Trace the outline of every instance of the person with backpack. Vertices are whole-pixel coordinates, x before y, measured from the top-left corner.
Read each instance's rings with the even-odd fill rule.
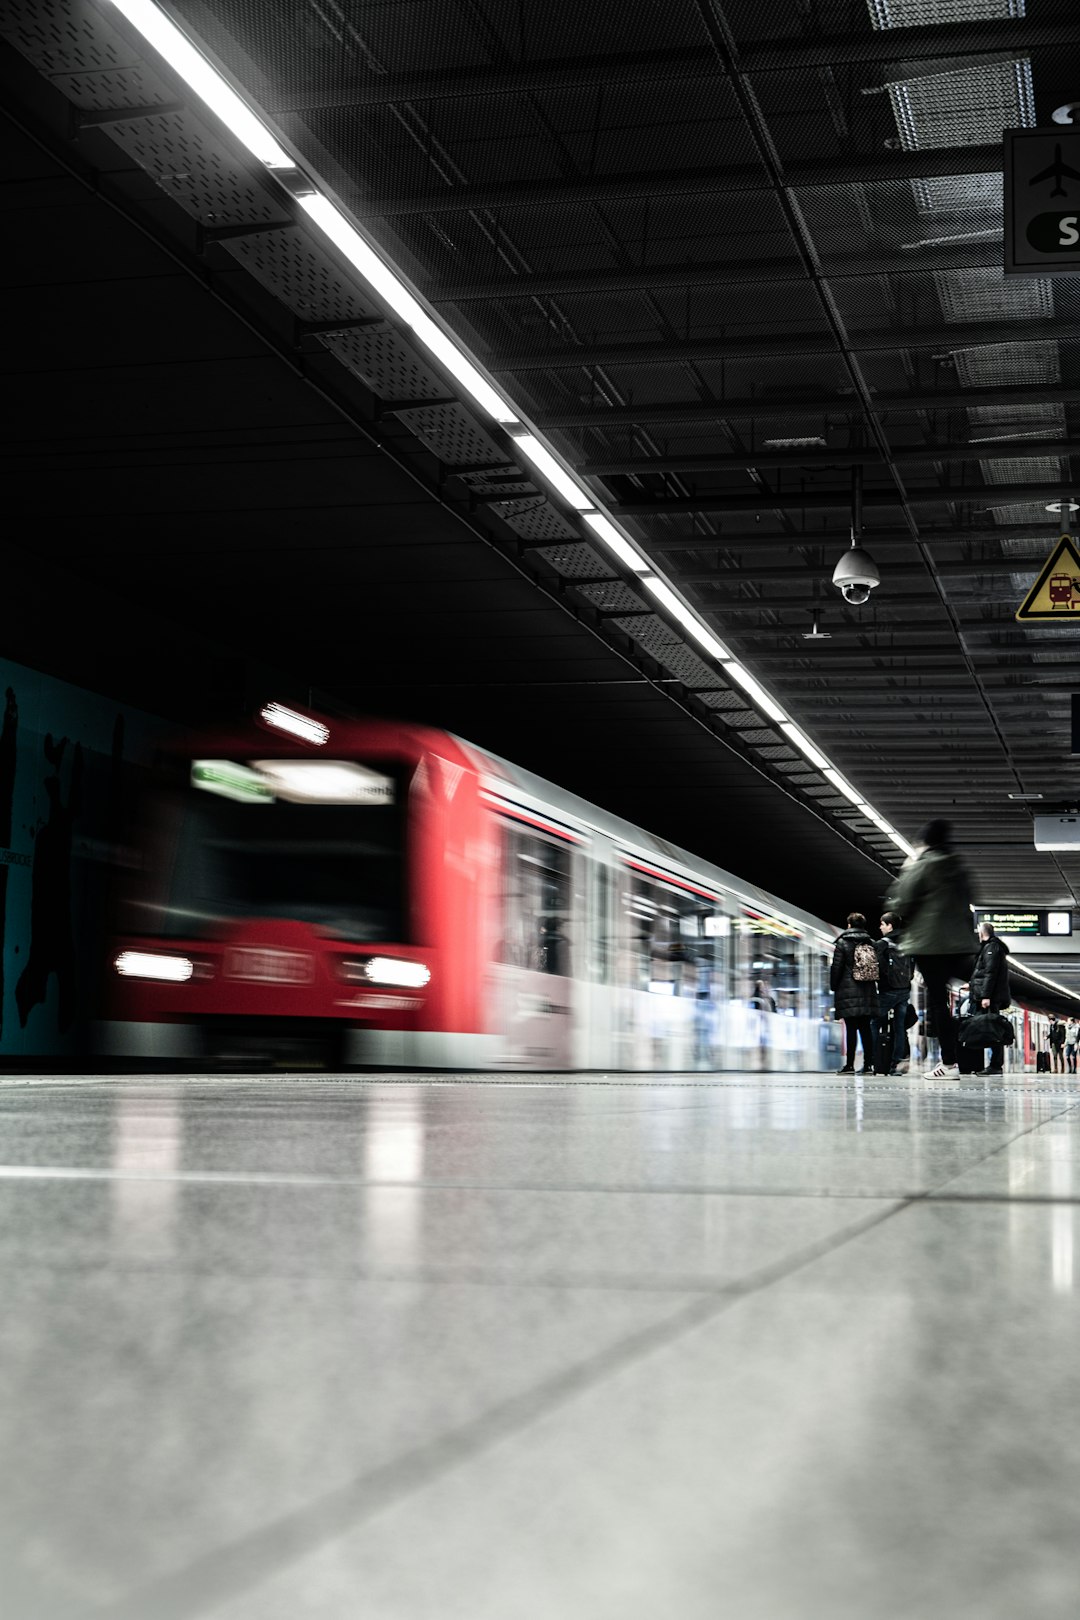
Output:
[[[999,1012],[1012,1002],[1008,965],[1009,946],[997,936],[993,924],[982,922],[979,929],[980,949],[971,973],[970,994],[970,1010],[974,1015],[983,1012]],[[986,1068],[981,1071],[984,1075],[999,1075],[1003,1073],[1004,1043],[996,1042],[989,1046],[989,1061]]]
[[[915,959],[924,981],[931,1026],[940,1043],[941,1061],[925,1075],[932,1079],[959,1079],[957,1030],[949,1006],[949,981],[966,979],[975,949],[970,903],[970,881],[965,866],[951,846],[951,824],[940,818],[929,821],[917,836],[918,852],[903,868],[886,906],[904,917],[905,948]]]
[[[840,1073],[853,1074],[857,1038],[862,1042],[863,1074],[874,1075],[874,1051],[875,1025],[879,1010],[879,992],[880,962],[875,944],[867,930],[866,919],[862,913],[854,912],[848,915],[846,928],[836,939],[829,983],[834,994],[837,1017],[843,1019],[846,1031],[846,1062]]]
[[[878,1041],[875,1056],[875,1067],[880,1074],[896,1075],[906,1052],[906,1011],[909,1003],[914,963],[900,948],[899,934],[901,919],[897,913],[888,910],[880,918],[881,939],[876,943],[879,961],[878,997],[879,1001]]]

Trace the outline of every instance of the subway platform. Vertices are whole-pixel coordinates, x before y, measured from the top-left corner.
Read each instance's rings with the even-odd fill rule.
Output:
[[[754,1074],[611,1075],[12,1079],[0,1082],[2,1578],[9,1620],[553,1620],[1014,1620],[1073,1620],[1080,1583],[1080,1422],[1074,1376],[1080,1329],[1080,1087],[1075,1076],[945,1082]]]

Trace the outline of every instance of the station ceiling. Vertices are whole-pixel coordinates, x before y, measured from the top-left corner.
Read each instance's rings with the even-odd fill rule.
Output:
[[[1080,277],[1002,277],[1001,129],[1045,123],[1072,96],[1080,17],[1072,0],[601,0],[581,8],[491,0],[174,0],[165,8],[199,40],[676,589],[885,819],[909,838],[930,813],[951,816],[985,904],[1076,905],[1080,860],[1033,851],[1030,793],[1056,808],[1078,795],[1067,720],[1080,653],[1073,629],[1016,624],[1015,611],[1061,528],[1046,504],[1073,496],[1072,427],[1080,401]],[[22,405],[13,453],[36,473],[33,541],[9,541],[11,577],[49,573],[56,659],[79,659],[78,613],[119,599],[140,609],[132,644],[159,708],[177,702],[179,656],[201,701],[278,672],[357,705],[433,718],[833,917],[883,891],[901,856],[887,837],[828,782],[515,455],[513,442],[477,409],[106,0],[8,0],[1,25],[9,140],[9,364]],[[883,581],[864,608],[843,604],[829,578],[849,539],[854,478],[861,480],[864,540]],[[115,686],[130,663],[112,639],[97,651]]]

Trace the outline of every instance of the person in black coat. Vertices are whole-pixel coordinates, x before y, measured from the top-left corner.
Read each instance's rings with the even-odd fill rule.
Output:
[[[874,941],[867,930],[866,919],[862,913],[850,913],[847,919],[847,927],[836,939],[830,977],[837,1017],[843,1019],[846,1030],[846,1062],[840,1073],[853,1073],[857,1036],[862,1044],[864,1074],[873,1074],[875,1026],[878,1015],[878,955]],[[869,953],[860,950],[859,946],[869,946]]]
[[[970,985],[970,1009],[972,1013],[993,1011],[998,1013],[1012,1001],[1008,965],[1009,948],[996,934],[993,925],[984,921],[979,928],[980,949],[971,974]],[[1003,1073],[1004,1043],[991,1044],[989,1062],[983,1074],[999,1074]]]

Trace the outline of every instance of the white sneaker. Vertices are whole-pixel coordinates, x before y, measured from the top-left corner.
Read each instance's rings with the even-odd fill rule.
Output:
[[[957,1064],[951,1064],[939,1063],[936,1067],[925,1072],[924,1078],[937,1080],[944,1079],[960,1079],[960,1072]]]

